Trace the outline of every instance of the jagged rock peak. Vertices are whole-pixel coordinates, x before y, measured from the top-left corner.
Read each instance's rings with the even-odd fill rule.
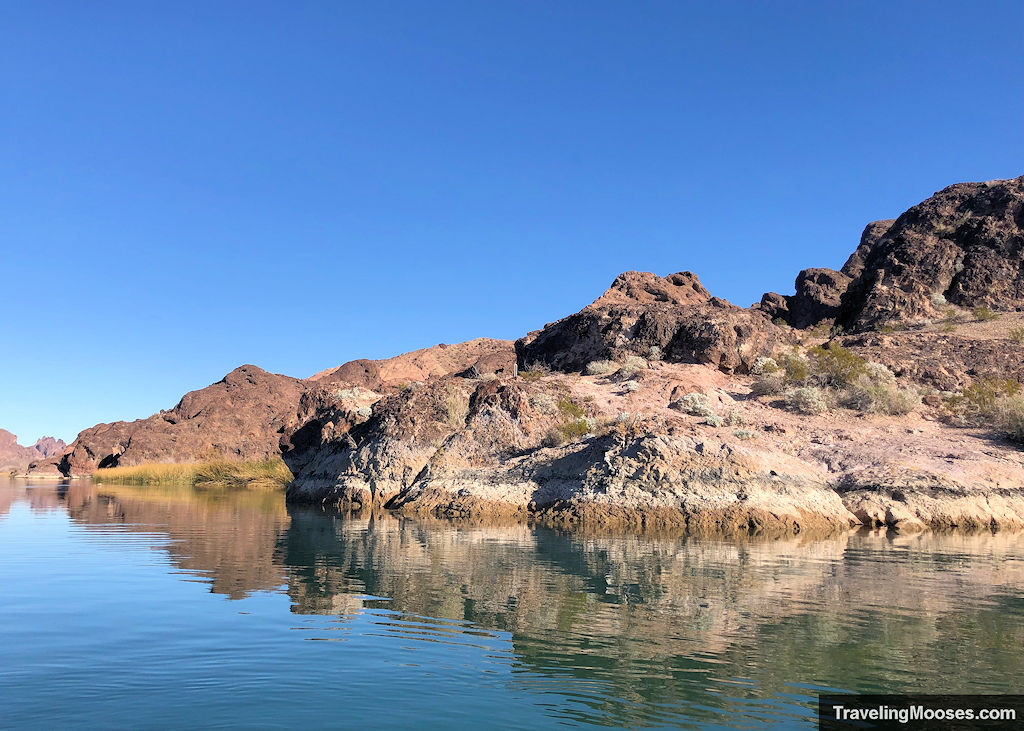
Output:
[[[606,292],[592,304],[599,306],[603,305],[663,302],[678,304],[692,304],[710,301],[711,295],[694,273],[687,271],[680,272],[661,277],[649,272],[627,271],[617,277]]]

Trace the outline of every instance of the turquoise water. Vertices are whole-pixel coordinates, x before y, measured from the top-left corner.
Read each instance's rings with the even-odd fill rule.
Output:
[[[819,690],[1007,693],[1024,686],[1024,537],[1017,535],[895,537],[869,533],[829,540],[723,541],[572,535],[520,526],[490,527],[404,521],[385,515],[362,519],[286,506],[276,494],[0,482],[0,727],[266,727],[384,726],[525,728],[573,725],[679,727],[813,726],[813,707]]]

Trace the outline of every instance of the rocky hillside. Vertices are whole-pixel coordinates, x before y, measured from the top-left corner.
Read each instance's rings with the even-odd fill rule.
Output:
[[[361,401],[355,411],[310,404],[305,438],[285,444],[285,457],[297,475],[288,497],[361,509],[373,506],[444,516],[502,515],[594,524],[675,527],[691,531],[800,532],[841,529],[859,523],[909,527],[1024,527],[1024,453],[1000,431],[1021,405],[1015,396],[1024,380],[1024,318],[1021,314],[1022,248],[1021,179],[950,187],[894,220],[871,223],[842,271],[809,268],[798,275],[795,295],[766,294],[761,303],[745,310],[712,296],[689,271],[664,277],[629,271],[586,308],[515,342],[520,376],[431,377],[421,386]]]
[[[712,296],[689,271],[663,277],[639,272],[622,273],[604,294],[580,311],[512,343],[484,339],[421,350],[383,361],[359,360],[300,381],[244,366],[206,389],[189,394],[173,409],[137,422],[100,425],[83,433],[60,458],[36,467],[75,475],[106,465],[197,459],[213,454],[252,460],[280,453],[295,475],[288,499],[362,510],[392,510],[439,516],[500,516],[605,526],[659,527],[702,532],[787,533],[843,530],[858,524],[911,528],[1024,528],[1024,284],[1024,179],[953,185],[895,219],[870,223],[841,271],[817,268],[800,272],[793,295],[766,294],[758,304],[744,309]]]
[[[0,429],[0,471],[24,470],[30,463],[61,453],[67,445],[61,440],[50,437],[41,437],[33,446],[25,447],[17,443],[17,436],[4,429]]]
[[[505,341],[481,339],[455,345],[443,344],[384,360],[357,360],[303,380],[268,372],[252,365],[241,366],[210,386],[186,394],[173,408],[136,421],[99,424],[81,432],[73,443],[47,453],[38,452],[11,467],[28,467],[33,475],[71,476],[88,474],[98,468],[158,462],[192,462],[207,459],[262,460],[279,455],[283,436],[286,441],[310,421],[304,416],[317,406],[352,407],[351,418],[357,419],[359,408],[378,399],[380,395],[426,378],[469,369],[473,374],[509,370],[513,361],[512,343]]]

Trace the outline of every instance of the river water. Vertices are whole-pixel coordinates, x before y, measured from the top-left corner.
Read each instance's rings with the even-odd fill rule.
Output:
[[[473,526],[400,520],[388,515],[360,518],[285,505],[281,494],[178,488],[0,483],[0,727],[322,727],[326,726],[543,728],[570,725],[649,727],[813,727],[815,698],[820,691],[1010,693],[1024,688],[1024,535],[1007,534],[965,536],[857,534],[826,540],[718,540],[569,534],[522,526]]]

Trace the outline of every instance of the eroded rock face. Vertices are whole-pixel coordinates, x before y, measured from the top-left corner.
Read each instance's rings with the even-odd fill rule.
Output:
[[[864,330],[891,320],[909,320],[936,315],[932,297],[939,294],[950,303],[965,307],[985,306],[1006,310],[1024,306],[1024,180],[1024,176],[1017,179],[952,185],[901,215],[863,257],[863,270],[847,291],[842,319],[851,329]]]
[[[757,358],[770,352],[778,340],[779,331],[759,309],[744,310],[709,294],[692,273],[683,272],[664,278],[648,273],[628,272],[619,276],[602,296],[581,311],[547,326],[540,332],[515,342],[520,369],[538,363],[562,371],[578,371],[594,360],[623,360],[628,354],[649,357],[654,347],[669,361],[709,364],[727,372],[746,372]]]

